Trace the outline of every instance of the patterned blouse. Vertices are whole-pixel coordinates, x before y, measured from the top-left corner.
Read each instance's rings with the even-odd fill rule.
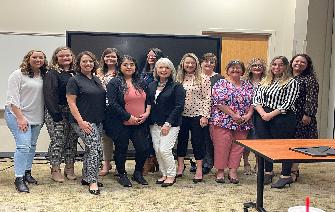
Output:
[[[107,74],[100,73],[96,75],[100,80],[102,84],[104,89],[106,90],[106,87],[110,80],[115,77],[115,74],[105,73]],[[106,95],[106,105],[108,105],[108,100]]]
[[[221,79],[213,86],[212,93],[212,102],[211,117],[210,124],[224,128],[235,130],[248,130],[252,128],[252,123],[251,118],[248,122],[241,124],[236,123],[230,115],[226,114],[218,108],[218,105],[225,105],[230,107],[235,113],[239,113],[240,116],[247,114],[250,108],[252,103],[253,89],[253,85],[246,81],[241,81],[241,86],[237,87],[232,83],[225,79]]]
[[[294,77],[294,79],[298,81],[299,85],[299,95],[295,103],[296,112],[297,118],[297,128],[295,138],[314,139],[318,138],[317,124],[316,117],[318,106],[318,101],[319,85],[317,80],[314,75],[305,75],[300,74],[300,75]],[[301,121],[304,115],[311,117],[311,121],[309,125],[304,126]]]
[[[199,85],[194,85],[195,75],[193,74],[186,74],[183,83],[182,83],[184,88],[186,92],[185,104],[183,113],[181,114],[184,116],[191,117],[202,116],[208,118],[210,117],[211,91],[211,84],[209,78],[208,78],[203,75],[202,76],[201,84]]]

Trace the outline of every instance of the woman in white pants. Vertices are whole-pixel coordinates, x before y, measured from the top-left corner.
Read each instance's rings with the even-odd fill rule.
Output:
[[[182,120],[182,116],[181,115],[184,107],[185,99],[185,91],[183,87],[180,83],[174,81],[174,77],[176,72],[172,62],[166,58],[161,58],[155,63],[154,73],[155,81],[149,85],[149,94],[151,101],[150,125],[150,130],[154,147],[162,176],[161,178],[156,181],[156,184],[161,184],[162,187],[166,187],[171,186],[175,183],[176,169],[175,161],[172,152],[174,146],[177,138]]]

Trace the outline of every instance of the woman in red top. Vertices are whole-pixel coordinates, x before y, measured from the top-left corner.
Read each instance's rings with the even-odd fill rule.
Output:
[[[128,148],[129,139],[132,141],[135,149],[135,159],[136,163],[134,173],[131,179],[143,185],[148,185],[142,174],[144,163],[148,156],[148,150],[149,146],[148,137],[148,130],[147,119],[150,113],[151,105],[150,107],[149,95],[147,95],[147,84],[140,77],[137,68],[136,60],[130,56],[126,55],[122,57],[120,62],[118,76],[112,79],[107,86],[107,96],[109,104],[107,107],[107,112],[105,128],[106,134],[113,139],[115,147],[114,157],[117,171],[119,175],[119,183],[125,187],[131,187],[132,185],[127,176],[125,168],[126,156]]]

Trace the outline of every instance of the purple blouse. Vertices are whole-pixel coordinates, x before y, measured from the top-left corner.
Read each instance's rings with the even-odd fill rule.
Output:
[[[232,117],[226,114],[218,108],[218,105],[224,105],[228,106],[236,113],[238,112],[242,116],[247,114],[251,106],[252,102],[253,90],[253,86],[250,82],[246,81],[241,81],[241,87],[237,87],[232,83],[225,79],[222,79],[215,83],[212,89],[212,100],[211,115],[210,124],[224,128],[235,130],[248,130],[253,128],[251,118],[248,122],[241,124],[237,124],[232,118]]]

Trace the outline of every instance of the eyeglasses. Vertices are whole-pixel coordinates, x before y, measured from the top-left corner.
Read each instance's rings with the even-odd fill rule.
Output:
[[[214,60],[204,60],[204,63],[208,63],[212,65],[216,63],[215,62]]]

